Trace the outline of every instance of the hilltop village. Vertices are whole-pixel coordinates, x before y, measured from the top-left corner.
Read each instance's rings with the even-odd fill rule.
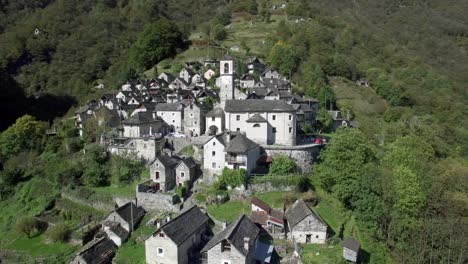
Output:
[[[111,261],[116,251],[139,223],[146,212],[171,212],[166,218],[152,220],[154,233],[145,240],[146,263],[279,263],[281,258],[297,263],[299,256],[299,243],[325,243],[327,239],[327,223],[300,198],[287,208],[274,208],[254,196],[247,186],[226,186],[235,189],[243,198],[251,200],[251,212],[237,216],[236,221],[218,223],[193,201],[190,195],[196,190],[197,184],[214,185],[226,170],[240,171],[246,177],[260,177],[267,174],[271,163],[278,156],[286,157],[294,162],[302,173],[308,173],[327,139],[303,133],[304,128],[314,126],[319,106],[317,99],[303,97],[293,93],[290,81],[273,69],[269,68],[257,58],[250,59],[246,64],[248,72],[242,76],[236,75],[234,60],[227,54],[218,61],[188,62],[177,77],[167,73],[160,73],[157,79],[145,80],[133,80],[123,84],[120,90],[89,102],[75,112],[76,126],[81,136],[85,136],[85,123],[91,120],[108,129],[99,137],[99,142],[113,155],[119,155],[145,160],[151,175],[136,187],[134,200],[121,202],[120,206],[104,219],[100,233],[77,254],[71,263],[102,263]],[[297,245],[294,254],[280,256],[271,242],[274,238],[286,239]],[[339,111],[330,111],[335,127],[350,125],[349,121],[341,117]],[[355,245],[345,257],[355,261],[360,245]],[[353,240],[347,243],[359,243]]]

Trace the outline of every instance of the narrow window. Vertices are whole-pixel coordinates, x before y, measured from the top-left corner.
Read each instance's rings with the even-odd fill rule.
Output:
[[[216,167],[216,163],[214,161],[212,164],[212,168],[215,169]]]
[[[256,127],[260,127],[260,125],[258,124],[254,124],[253,127],[255,128]]]
[[[216,144],[216,142],[213,142],[213,146],[217,145]]]
[[[240,132],[240,128],[236,128],[236,131],[239,132]]]
[[[216,153],[215,151],[212,151],[212,155],[213,157],[217,154]]]
[[[239,121],[240,119],[240,115],[236,115],[236,120]]]
[[[212,121],[215,121],[215,117],[212,117]]]
[[[273,133],[276,133],[277,132],[276,127],[273,127],[272,130]]]
[[[292,133],[292,127],[289,127],[289,133]]]
[[[273,115],[272,118],[272,120],[276,120],[276,115]]]
[[[225,74],[229,73],[229,63],[225,63],[224,66],[224,72]]]
[[[158,248],[157,251],[157,255],[160,256],[164,256],[164,252],[163,248]]]
[[[289,115],[289,120],[292,120],[292,115]]]

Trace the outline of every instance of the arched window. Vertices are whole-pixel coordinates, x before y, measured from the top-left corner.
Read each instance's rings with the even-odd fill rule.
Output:
[[[258,124],[254,124],[253,126],[254,128],[259,127],[261,126]]]
[[[224,66],[224,72],[225,74],[229,73],[229,63],[225,63]]]

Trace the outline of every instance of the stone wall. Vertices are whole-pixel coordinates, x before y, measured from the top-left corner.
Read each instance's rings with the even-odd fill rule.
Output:
[[[268,183],[262,183],[250,184],[248,185],[248,189],[253,193],[267,192],[276,191],[293,191],[295,187],[296,186],[286,186],[276,187],[271,184],[272,183],[266,182]]]
[[[298,167],[302,169],[302,173],[308,173],[312,171],[312,165],[317,159],[320,152],[320,147],[315,145],[305,146],[304,147],[298,146],[290,146],[292,147],[284,146],[263,146],[268,156],[284,155],[289,157],[294,160]]]
[[[158,192],[156,193],[146,192],[143,190],[137,190],[136,197],[138,205],[143,207],[147,212],[154,211],[158,211],[177,212],[181,209],[179,204],[175,204],[176,200],[176,195],[171,193],[162,193]]]

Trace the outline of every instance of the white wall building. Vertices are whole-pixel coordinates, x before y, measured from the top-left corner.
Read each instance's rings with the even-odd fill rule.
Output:
[[[174,131],[180,132],[183,133],[183,105],[178,103],[167,103],[163,104],[158,104],[156,107],[156,114],[165,121],[168,125],[172,127]]]
[[[245,133],[248,138],[250,138],[259,144],[265,144],[296,145],[296,118],[295,109],[290,105],[281,100],[272,101],[266,100],[246,99],[248,100],[227,100],[225,109],[225,127],[227,130],[241,132]]]

